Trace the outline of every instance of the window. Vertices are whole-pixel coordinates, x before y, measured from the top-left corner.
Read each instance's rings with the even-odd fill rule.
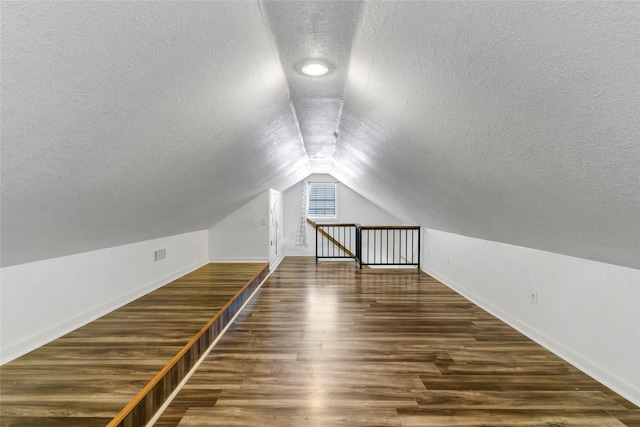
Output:
[[[309,183],[308,216],[314,218],[336,218],[336,183]]]

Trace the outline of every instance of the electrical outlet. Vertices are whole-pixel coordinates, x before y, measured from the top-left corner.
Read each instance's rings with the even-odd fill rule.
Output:
[[[537,305],[538,300],[538,296],[537,292],[531,292],[530,295],[530,303],[534,305]]]

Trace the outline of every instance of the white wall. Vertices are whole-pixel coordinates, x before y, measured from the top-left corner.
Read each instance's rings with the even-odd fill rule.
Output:
[[[126,245],[12,266],[0,269],[0,312],[0,362],[6,363],[107,313],[207,263],[207,231],[205,230]],[[166,248],[166,259],[158,263],[153,263],[153,250]]]
[[[209,230],[209,259],[214,262],[267,262],[269,258],[269,210],[270,190],[265,190],[239,209],[222,220]]]
[[[321,219],[321,223],[358,223],[362,225],[401,225],[401,221],[385,210],[371,202],[342,183],[339,183],[337,189],[338,206],[336,219]],[[302,183],[301,181],[284,192],[284,248],[286,256],[315,256],[315,230],[309,224],[305,224],[308,237],[308,247],[296,246],[296,239],[300,206]],[[335,178],[330,175],[320,174],[314,174],[306,178],[309,182],[338,182]]]
[[[462,236],[424,228],[422,269],[585,372],[640,406],[640,271],[633,269],[521,247]],[[530,302],[532,292],[537,294],[537,305]]]

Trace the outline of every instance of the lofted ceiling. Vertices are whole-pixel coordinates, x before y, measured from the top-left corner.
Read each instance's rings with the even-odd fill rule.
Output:
[[[640,2],[234,2],[1,2],[1,258],[6,266],[209,228],[269,186],[282,191],[312,173],[328,173],[406,222],[453,233],[632,267],[640,266]],[[297,66],[306,58],[321,58],[332,63],[332,72],[324,77],[303,76]]]

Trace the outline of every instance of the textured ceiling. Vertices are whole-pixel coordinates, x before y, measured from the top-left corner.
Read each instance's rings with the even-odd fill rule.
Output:
[[[640,2],[5,2],[1,2],[1,258],[4,266],[209,228],[260,191],[270,187],[283,190],[312,172],[327,172],[405,221],[449,232],[638,268],[640,266]],[[331,61],[336,69],[324,79],[299,75],[293,64],[313,56]]]

